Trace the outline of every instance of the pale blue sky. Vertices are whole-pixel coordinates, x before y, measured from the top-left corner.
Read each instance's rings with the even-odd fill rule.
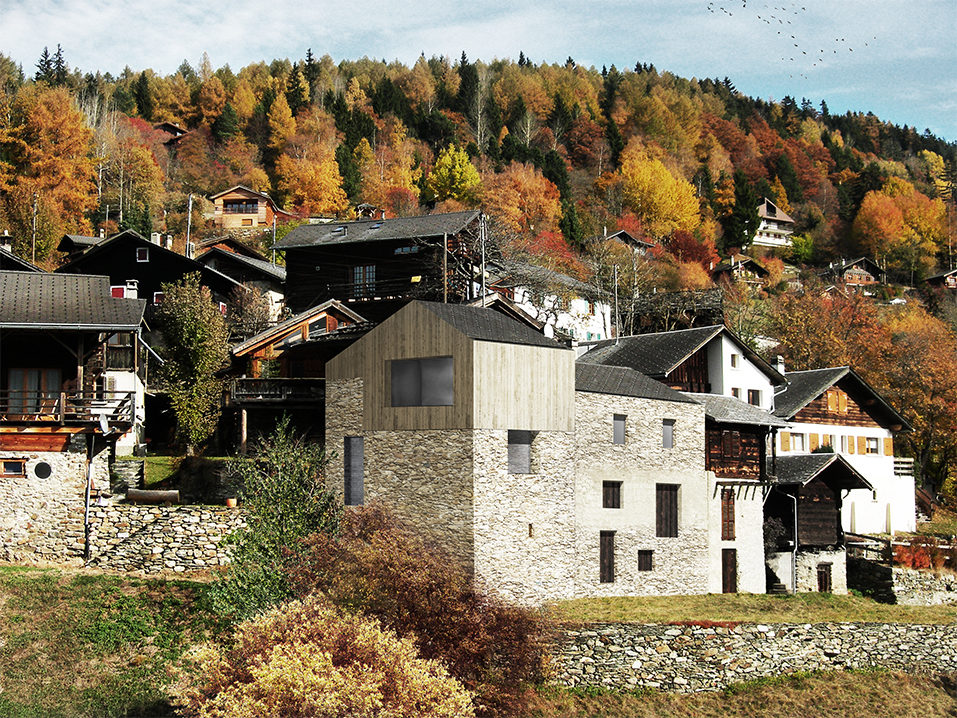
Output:
[[[516,59],[521,50],[534,62],[562,63],[569,55],[583,66],[633,68],[637,60],[684,77],[729,77],[742,93],[776,101],[787,95],[827,103],[831,112],[870,111],[885,120],[957,141],[957,0],[713,0],[595,0],[587,3],[564,0],[477,0],[462,2],[359,0],[343,2],[293,0],[210,2],[174,0],[0,0],[0,50],[32,73],[44,46],[62,45],[70,66],[118,74],[126,64],[137,71],[147,68],[169,75],[186,59],[195,66],[207,51],[215,68],[228,63],[235,71],[252,62],[303,58],[308,47],[318,56],[328,53],[336,62],[365,56],[410,64],[421,54],[459,57],[463,49],[471,60]]]

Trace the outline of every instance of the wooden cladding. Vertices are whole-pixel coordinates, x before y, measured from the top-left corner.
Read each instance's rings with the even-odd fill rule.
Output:
[[[840,512],[837,494],[817,478],[801,488],[798,497],[798,541],[801,546],[836,546],[842,544],[842,534],[840,524]]]
[[[880,426],[862,407],[859,403],[838,387],[832,387],[803,408],[794,416],[793,421],[800,423],[842,425],[860,427],[876,427]]]
[[[69,445],[72,434],[66,433],[5,433],[0,433],[0,450],[13,451],[27,451],[60,452],[66,451]]]
[[[761,462],[763,457],[762,436],[758,434],[740,431],[736,429],[725,429],[709,428],[707,432],[707,444],[706,469],[713,472],[720,477],[739,478],[758,478],[762,476]]]
[[[656,537],[678,537],[678,505],[679,485],[671,484],[656,484]]]
[[[710,392],[710,385],[708,372],[707,347],[702,347],[671,372],[665,381],[671,387],[681,391],[704,393]]]

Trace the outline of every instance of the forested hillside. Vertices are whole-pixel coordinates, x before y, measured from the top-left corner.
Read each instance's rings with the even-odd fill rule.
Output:
[[[807,287],[818,269],[844,257],[867,256],[887,271],[888,283],[875,298],[885,300],[954,265],[957,144],[865,114],[831,115],[824,99],[757,100],[738,93],[730,79],[684,79],[640,61],[628,69],[536,64],[521,53],[517,61],[421,56],[413,66],[365,59],[337,63],[327,56],[214,69],[205,55],[196,68],[186,62],[171,76],[127,68],[119,77],[71,69],[59,47],[25,70],[0,54],[0,230],[9,231],[15,251],[50,268],[61,261],[54,249],[63,233],[112,233],[121,228],[170,234],[182,249],[188,220],[194,239],[208,232],[209,196],[239,184],[268,194],[302,220],[310,216],[349,218],[359,203],[374,205],[391,217],[481,207],[490,215],[495,249],[580,277],[607,297],[613,290],[626,303],[649,293],[711,286],[710,269],[737,249],[766,254],[752,247],[759,201],[767,197],[797,222],[792,247],[762,259],[770,274],[766,292],[729,292],[725,298],[725,319],[747,340],[773,336],[792,370],[850,364],[905,412],[915,429],[897,443],[941,488],[957,459],[957,302],[946,291],[900,307],[837,294],[788,293],[784,263],[803,269]],[[599,239],[620,229],[654,247],[641,259],[619,242]],[[273,233],[255,239],[269,246]]]

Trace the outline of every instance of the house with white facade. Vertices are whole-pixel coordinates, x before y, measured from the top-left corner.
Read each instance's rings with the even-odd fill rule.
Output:
[[[762,534],[762,486],[767,431],[784,422],[736,398],[686,395],[627,367],[575,362],[575,352],[505,314],[485,308],[414,301],[367,333],[326,365],[326,443],[335,452],[326,479],[349,506],[380,500],[452,551],[486,586],[512,599],[530,603],[587,596],[690,594],[724,591],[764,591],[765,577]]]
[[[893,533],[897,531],[914,531],[916,527],[915,487],[913,473],[908,464],[894,458],[894,439],[897,434],[911,430],[910,425],[884,398],[848,366],[786,373],[787,384],[775,397],[775,414],[791,423],[791,427],[777,436],[777,451],[780,456],[805,455],[820,451],[829,451],[841,456],[868,482],[869,488],[854,488],[844,500],[841,509],[844,530],[853,533]]]
[[[753,245],[766,247],[777,248],[789,247],[791,243],[791,237],[794,231],[795,221],[769,199],[765,198],[758,208],[759,225],[752,242]]]

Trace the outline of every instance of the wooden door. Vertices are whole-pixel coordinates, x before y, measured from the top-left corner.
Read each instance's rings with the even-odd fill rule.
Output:
[[[737,562],[736,549],[722,549],[722,589],[723,593],[737,593]]]

